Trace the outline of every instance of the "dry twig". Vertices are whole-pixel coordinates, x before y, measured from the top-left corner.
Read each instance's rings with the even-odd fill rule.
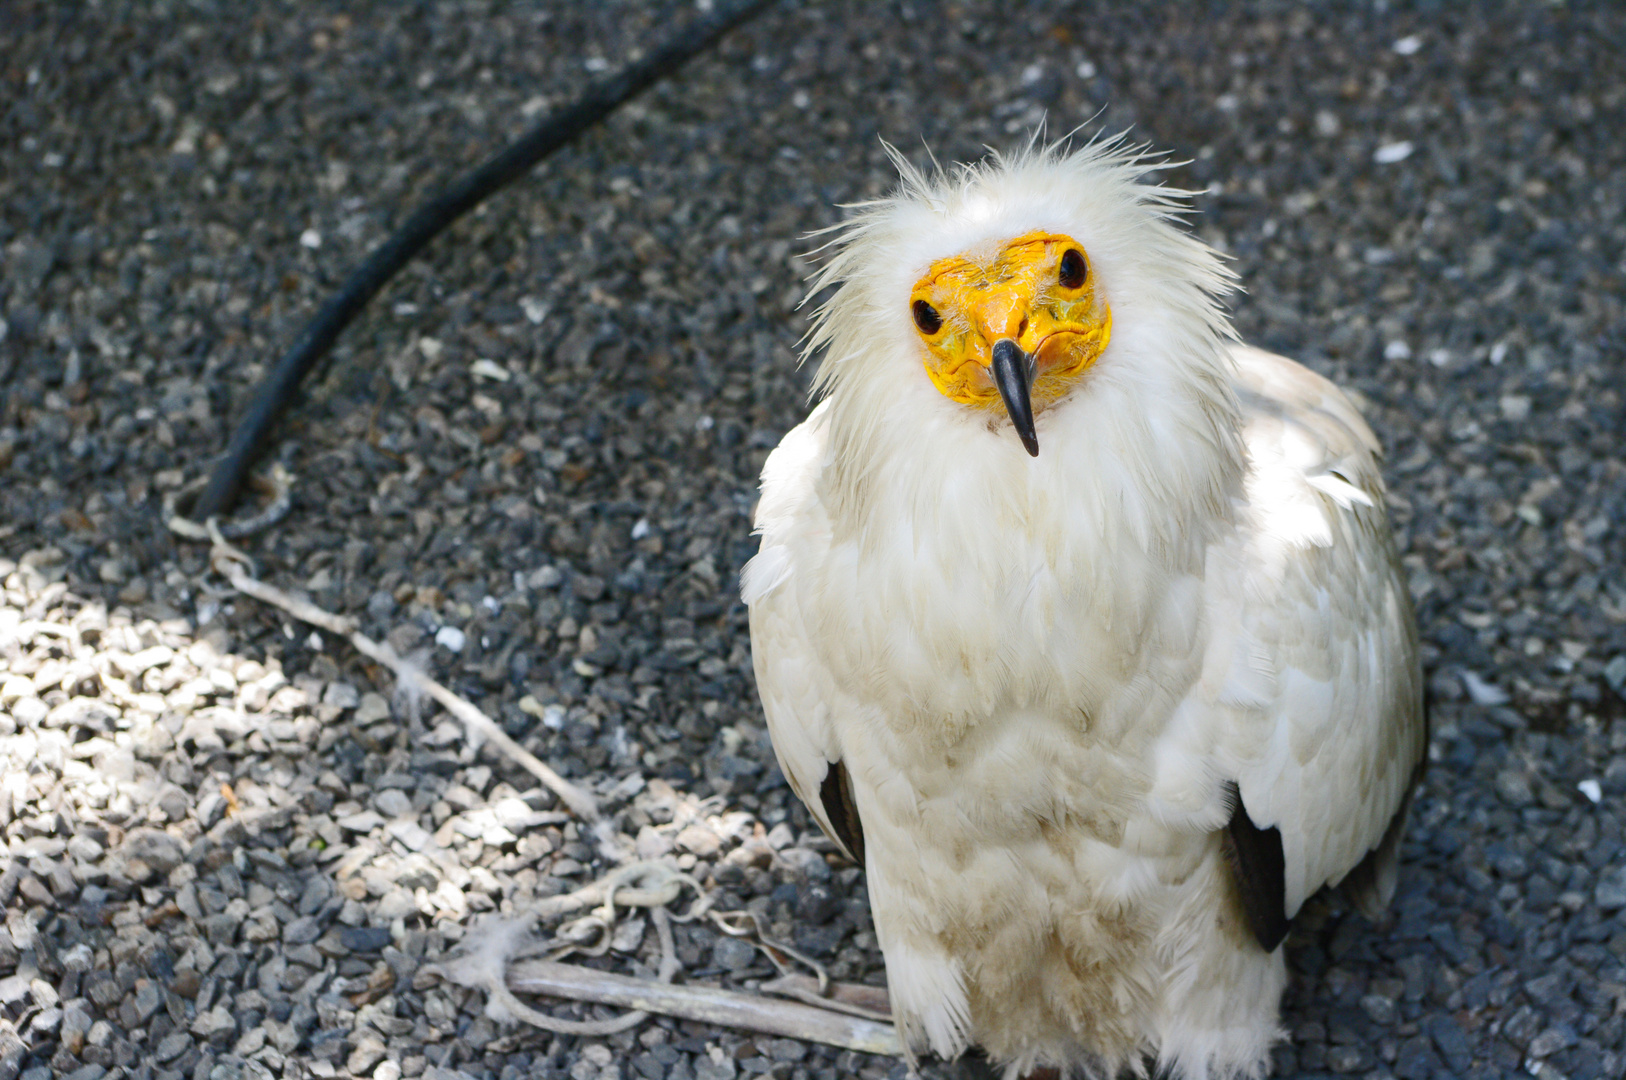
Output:
[[[479,709],[429,676],[423,669],[400,656],[388,643],[376,642],[358,631],[356,620],[335,614],[253,577],[251,558],[228,543],[212,519],[201,527],[212,542],[211,566],[240,592],[277,607],[297,619],[347,639],[358,652],[391,670],[406,689],[429,696],[464,724],[476,741],[489,741],[542,782],[580,818],[589,823],[604,848],[619,862],[622,858],[621,846],[590,793],[571,783],[517,743]],[[199,525],[173,517],[169,526],[190,539]]]
[[[668,985],[546,960],[521,960],[509,968],[508,985],[511,990],[632,1008],[692,1020],[825,1044],[873,1054],[901,1056],[903,1047],[891,1025],[834,1012],[826,1008],[692,984]]]

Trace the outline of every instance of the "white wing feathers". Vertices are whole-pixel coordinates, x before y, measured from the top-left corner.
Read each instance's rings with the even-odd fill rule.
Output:
[[[1234,730],[1229,745],[1244,807],[1257,826],[1280,829],[1286,868],[1285,912],[1289,918],[1323,884],[1339,882],[1379,845],[1414,782],[1426,736],[1411,605],[1384,513],[1377,441],[1345,395],[1333,384],[1291,361],[1251,348],[1234,349],[1249,462],[1241,573],[1210,581],[1216,611],[1230,615],[1235,654],[1222,697],[1233,701]],[[1215,627],[1215,646],[1224,648],[1224,622]]]
[[[811,643],[798,603],[793,575],[795,547],[806,544],[819,551],[829,547],[828,520],[816,497],[816,480],[824,465],[827,403],[816,408],[806,421],[788,433],[765,463],[755,528],[762,538],[759,550],[742,571],[742,598],[751,611],[754,674],[777,755],[788,782],[828,836],[841,843],[820,802],[820,787],[831,765],[840,758],[828,713],[841,696]]]

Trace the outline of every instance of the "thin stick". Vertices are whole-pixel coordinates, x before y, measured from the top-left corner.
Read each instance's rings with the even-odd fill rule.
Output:
[[[607,844],[609,834],[605,822],[592,795],[568,781],[513,740],[483,712],[427,675],[421,668],[402,659],[389,644],[376,642],[359,632],[355,619],[337,615],[251,576],[245,567],[246,558],[217,535],[212,560],[215,567],[238,591],[279,608],[295,618],[347,639],[358,652],[391,669],[398,679],[433,698],[472,731],[490,742],[534,775],[577,815],[593,826]]]
[[[509,966],[507,979],[510,990],[635,1009],[701,1022],[813,1042],[879,1055],[901,1056],[904,1051],[892,1025],[840,1014],[823,1008],[732,991],[689,984],[668,985],[553,961],[524,959]]]
[[[811,976],[790,973],[760,984],[759,989],[763,992],[796,999],[815,1006],[881,1022],[889,1022],[891,1017],[888,993],[884,987],[829,981],[821,992],[819,980]]]

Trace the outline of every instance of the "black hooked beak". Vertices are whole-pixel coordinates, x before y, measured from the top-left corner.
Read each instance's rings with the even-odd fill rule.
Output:
[[[1011,339],[1002,339],[995,344],[992,351],[992,370],[1003,401],[1017,433],[1030,456],[1038,457],[1038,446],[1030,396],[1030,388],[1033,376],[1032,359]]]

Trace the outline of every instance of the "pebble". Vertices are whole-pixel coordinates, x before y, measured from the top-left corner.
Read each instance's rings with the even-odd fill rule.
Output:
[[[724,936],[719,938],[713,947],[713,963],[717,966],[735,972],[744,970],[754,965],[757,960],[757,949],[749,943],[739,938]]]
[[[1380,145],[1372,155],[1374,162],[1383,165],[1395,164],[1404,161],[1412,155],[1414,148],[1413,143],[1408,139]]]
[[[147,1023],[163,1003],[163,996],[156,983],[148,979],[138,979],[131,999],[134,1007],[133,1026],[141,1026]]]
[[[347,949],[354,952],[374,952],[382,949],[391,943],[392,937],[388,928],[351,926],[341,928],[339,932],[341,944]]]
[[[675,841],[678,848],[691,853],[700,858],[713,858],[721,848],[721,838],[708,826],[697,822],[686,827],[677,834]]]
[[[158,1043],[154,1052],[154,1060],[162,1064],[167,1063],[178,1057],[192,1045],[192,1038],[184,1032],[175,1031],[165,1036]]]
[[[322,928],[321,924],[316,918],[309,916],[302,916],[285,924],[282,933],[282,940],[291,945],[302,945],[314,942],[321,936]]]
[[[405,817],[413,812],[411,799],[401,790],[391,788],[378,792],[373,799],[374,804],[378,810],[388,818],[396,819]]]
[[[360,696],[354,719],[357,724],[365,726],[390,718],[391,710],[388,701],[383,695],[370,691]]]
[[[347,682],[334,681],[327,684],[322,696],[322,703],[341,709],[354,709],[359,705],[361,698],[355,687]]]
[[[1626,908],[1626,865],[1613,869],[1599,879],[1594,891],[1594,901],[1600,911],[1611,912]]]

